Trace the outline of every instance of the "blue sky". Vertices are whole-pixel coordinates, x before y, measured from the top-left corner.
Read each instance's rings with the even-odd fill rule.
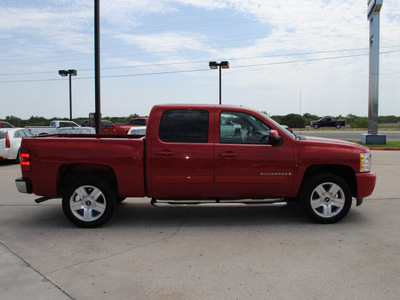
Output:
[[[153,105],[161,103],[218,103],[218,71],[208,69],[208,61],[228,60],[231,68],[222,72],[222,102],[226,104],[242,105],[265,111],[270,114],[309,113],[320,115],[368,115],[368,69],[369,23],[367,19],[367,0],[353,0],[284,0],[280,1],[256,0],[100,0],[101,27],[101,108],[103,116],[126,116],[133,114],[147,115]],[[12,115],[25,119],[31,116],[58,117],[69,117],[68,80],[57,75],[59,69],[77,69],[78,76],[72,78],[73,117],[84,117],[94,110],[94,37],[93,28],[94,0],[57,0],[49,1],[23,0],[13,1],[1,0],[0,5],[0,97],[1,101],[0,118]],[[381,12],[381,38],[379,115],[400,115],[400,3],[396,0],[385,0]]]

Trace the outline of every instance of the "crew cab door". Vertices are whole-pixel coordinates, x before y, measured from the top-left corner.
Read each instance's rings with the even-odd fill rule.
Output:
[[[208,110],[204,109],[183,109],[179,108],[173,109],[162,110],[157,112],[157,119],[161,122],[151,129],[151,144],[147,149],[150,162],[147,169],[151,173],[147,175],[150,195],[156,198],[162,198],[179,199],[213,197],[213,157],[214,153],[213,132],[209,129],[212,122],[212,116]]]
[[[294,156],[291,142],[289,140],[285,141],[280,145],[273,146],[268,138],[272,127],[258,117],[248,113],[237,111],[220,111],[219,115],[215,116],[219,119],[220,128],[215,130],[219,135],[216,142],[215,149],[215,191],[216,197],[251,198],[278,197],[282,197],[289,194],[292,185],[294,174]],[[227,135],[222,128],[228,119],[231,124],[238,128],[234,134]]]

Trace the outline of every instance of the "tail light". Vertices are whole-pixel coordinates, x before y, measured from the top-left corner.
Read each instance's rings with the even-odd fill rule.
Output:
[[[10,148],[10,143],[9,132],[7,132],[6,135],[6,148]]]
[[[23,148],[20,151],[20,160],[21,170],[24,171],[29,171],[31,170],[30,161],[30,155],[29,151]]]

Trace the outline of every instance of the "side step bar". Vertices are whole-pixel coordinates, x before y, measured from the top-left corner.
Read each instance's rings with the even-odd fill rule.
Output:
[[[215,201],[207,201],[209,202],[201,201],[194,201],[172,200],[173,201],[167,200],[158,200],[152,197],[151,203],[153,206],[160,207],[234,207],[259,206],[257,207],[266,206],[284,206],[288,204],[281,199],[273,201],[228,201],[224,200],[223,202]]]

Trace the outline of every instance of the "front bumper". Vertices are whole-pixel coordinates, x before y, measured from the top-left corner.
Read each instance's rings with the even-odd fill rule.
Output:
[[[357,199],[362,199],[371,195],[375,187],[376,181],[376,174],[372,172],[367,172],[369,173],[356,173],[357,185]]]
[[[27,179],[25,179],[21,177],[20,177],[15,180],[15,181],[17,189],[20,193],[32,193],[32,187],[31,182]]]

